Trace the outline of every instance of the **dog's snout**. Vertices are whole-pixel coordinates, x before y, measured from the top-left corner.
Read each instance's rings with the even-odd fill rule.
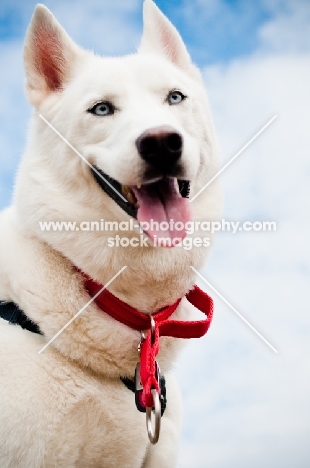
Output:
[[[180,158],[182,154],[183,144],[183,138],[176,130],[168,126],[161,126],[145,131],[136,141],[136,146],[141,157],[148,163],[163,173],[169,172]]]

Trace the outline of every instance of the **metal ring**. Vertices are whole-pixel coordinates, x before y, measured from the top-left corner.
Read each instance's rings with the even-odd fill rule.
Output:
[[[161,405],[159,395],[156,389],[152,389],[151,391],[153,398],[155,413],[155,425],[154,432],[153,432],[151,415],[152,413],[152,408],[148,407],[146,407],[146,423],[148,435],[149,439],[152,444],[156,444],[158,442],[160,433],[161,417]]]

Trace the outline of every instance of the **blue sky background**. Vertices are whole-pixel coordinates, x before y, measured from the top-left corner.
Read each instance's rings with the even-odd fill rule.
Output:
[[[221,180],[225,196],[224,218],[231,220],[275,220],[278,226],[276,233],[220,233],[209,260],[202,273],[280,352],[276,355],[204,284],[199,282],[215,299],[216,310],[214,322],[206,338],[191,342],[176,367],[184,398],[184,427],[180,450],[179,468],[310,468],[310,371],[309,354],[310,348],[309,265],[310,161],[309,147],[310,101],[309,81],[310,73],[310,2],[306,0],[260,0],[256,1],[192,0],[158,0],[158,4],[180,31],[194,60],[202,69],[222,150],[222,163],[226,163],[274,114],[279,116],[262,135],[224,172]],[[3,0],[0,9],[0,208],[9,204],[15,172],[26,141],[27,124],[31,111],[23,95],[22,41],[35,4],[31,1]],[[105,54],[124,54],[133,51],[138,45],[142,27],[142,0],[118,0],[60,1],[45,2],[71,36],[81,45]]]
[[[198,1],[190,2],[186,0],[160,0],[156,3],[168,17],[173,17],[174,23],[178,28],[187,44],[195,61],[202,65],[208,63],[228,60],[236,56],[251,53],[257,46],[259,41],[257,32],[261,24],[274,17],[274,10],[271,4],[260,2],[250,2],[246,0],[227,1]],[[3,41],[23,39],[30,16],[36,3],[35,1],[13,2],[3,1],[1,8],[0,39]],[[120,1],[112,6],[107,1],[93,1],[88,4],[90,13],[104,16],[107,11],[114,16],[116,21],[120,14]],[[127,9],[126,19],[138,31],[141,27],[141,9],[142,1],[132,2],[125,1],[124,13]],[[87,47],[94,47],[93,36],[87,37],[80,30],[81,44]],[[123,43],[117,52],[128,52],[132,50],[133,40],[128,43]],[[100,48],[102,53],[109,51],[109,46],[105,47],[104,43],[97,39],[96,46]],[[50,1],[45,4],[54,11],[60,6],[60,2]],[[61,11],[72,6],[73,2],[67,1]],[[59,19],[65,24],[65,19],[58,15]],[[208,47],[202,47],[203,43]]]

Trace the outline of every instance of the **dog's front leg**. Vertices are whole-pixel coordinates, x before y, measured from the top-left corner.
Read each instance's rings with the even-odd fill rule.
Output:
[[[167,407],[164,415],[161,421],[161,426],[160,437],[158,443],[154,445],[150,444],[148,448],[145,460],[141,468],[175,468],[177,459],[178,443],[181,431],[182,409],[181,395],[175,378],[170,374],[166,375],[167,391]]]

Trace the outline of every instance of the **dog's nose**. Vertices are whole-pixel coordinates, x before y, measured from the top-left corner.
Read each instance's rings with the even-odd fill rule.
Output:
[[[153,128],[146,131],[136,140],[136,146],[141,157],[147,162],[155,168],[159,170],[163,173],[169,172],[180,158],[182,154],[183,144],[183,138],[176,130],[168,126],[161,126],[159,127]]]

